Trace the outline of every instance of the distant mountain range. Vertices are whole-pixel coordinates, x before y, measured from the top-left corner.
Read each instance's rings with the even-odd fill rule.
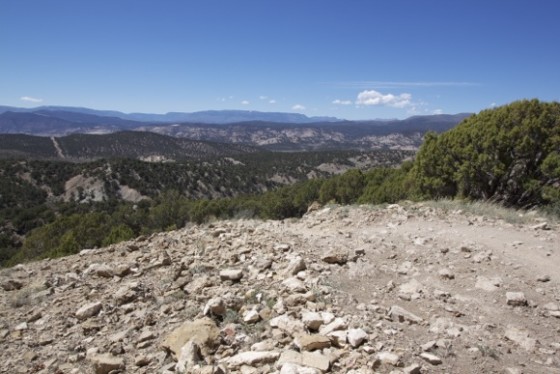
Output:
[[[157,134],[188,139],[192,141],[237,144],[260,147],[275,151],[292,151],[334,149],[405,149],[414,150],[421,144],[423,136],[427,131],[443,132],[455,126],[471,114],[414,116],[404,120],[334,121],[320,117],[310,118],[300,114],[288,113],[269,113],[245,111],[215,111],[192,113],[169,113],[165,115],[139,114],[126,115],[120,112],[95,110],[82,108],[46,107],[31,109],[0,107],[0,134],[21,134],[58,137],[74,134],[109,134],[132,131]],[[161,119],[185,116],[202,119],[196,122],[180,121],[148,121],[155,116]],[[153,150],[156,144],[165,145],[146,135],[137,135],[133,141],[149,144]],[[5,156],[8,145],[4,138],[0,138],[0,148]],[[105,157],[106,151],[90,151],[92,157]],[[131,135],[117,135],[121,146],[126,139],[131,139]],[[218,120],[212,123],[203,122],[211,118]],[[131,120],[130,115],[146,120]],[[113,156],[122,157],[119,152],[115,151]],[[111,142],[110,137],[105,137],[103,141]]]
[[[0,106],[0,114],[5,112],[26,113],[51,113],[55,116],[60,116],[62,112],[66,118],[71,117],[78,121],[88,120],[88,117],[80,117],[80,115],[88,115],[112,118],[118,118],[124,120],[143,122],[162,123],[177,123],[186,122],[199,123],[222,124],[250,121],[262,121],[286,123],[298,123],[331,122],[340,121],[340,119],[333,117],[309,117],[305,115],[297,113],[269,112],[250,111],[240,110],[218,110],[202,111],[190,113],[176,112],[171,112],[164,114],[134,113],[125,113],[117,111],[97,110],[87,108],[56,106],[44,106],[33,108],[23,108],[4,106]],[[75,113],[75,116],[71,116],[70,113]]]

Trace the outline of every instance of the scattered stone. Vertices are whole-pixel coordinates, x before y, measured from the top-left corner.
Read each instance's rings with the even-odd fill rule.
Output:
[[[347,263],[348,261],[349,256],[347,251],[346,250],[338,249],[332,249],[322,256],[322,261],[327,262],[325,263],[343,265]]]
[[[534,351],[536,344],[536,340],[529,337],[529,333],[527,331],[519,329],[513,326],[508,326],[505,334],[505,338],[516,343],[527,351]]]
[[[102,309],[102,303],[100,302],[96,302],[85,305],[76,311],[75,315],[77,319],[83,320],[97,315]]]
[[[220,271],[220,279],[223,281],[238,281],[242,279],[243,275],[243,270],[239,269],[228,269]]]
[[[243,352],[231,357],[224,360],[227,365],[231,367],[237,367],[245,365],[253,366],[257,366],[261,365],[275,362],[280,356],[280,352],[270,351],[265,351],[257,352],[249,351],[247,352]]]
[[[295,364],[301,366],[314,368],[320,370],[324,372],[328,370],[330,366],[330,361],[328,357],[320,353],[316,352],[304,352],[300,353],[292,350],[286,350],[282,352],[276,364],[277,367],[282,367],[284,364],[289,363]]]
[[[297,273],[301,271],[306,270],[306,266],[305,262],[302,257],[299,256],[291,260],[289,264],[285,270],[285,274],[289,276],[293,276],[297,274]]]
[[[421,372],[422,366],[417,364],[413,364],[409,366],[408,366],[403,369],[403,373],[406,374],[421,374]]]
[[[203,354],[206,355],[207,352],[215,347],[219,342],[220,332],[214,321],[209,318],[203,318],[193,321],[188,321],[167,335],[162,344],[162,348],[169,350],[177,357],[180,355],[181,348],[188,342],[192,340],[195,343],[200,347]]]
[[[123,358],[113,356],[109,354],[94,354],[89,360],[92,362],[94,370],[96,374],[108,374],[114,371],[121,371],[125,370],[125,364]]]
[[[368,336],[368,334],[362,329],[349,329],[347,335],[347,339],[350,345],[355,348],[359,346],[365,341],[367,340]]]
[[[255,323],[259,321],[260,321],[261,318],[259,313],[257,310],[253,309],[246,312],[243,317],[243,321],[247,323]]]
[[[545,274],[537,276],[536,280],[539,282],[544,282],[542,283],[549,282],[551,280],[550,276]]]
[[[213,315],[218,316],[224,316],[226,313],[226,304],[222,298],[221,297],[217,297],[211,299],[207,302],[203,311],[204,316],[209,316]]]
[[[200,348],[193,340],[189,340],[186,344],[182,346],[179,355],[177,362],[176,369],[179,373],[186,373],[190,371],[198,362],[202,360],[201,352]]]
[[[498,290],[501,286],[503,282],[501,278],[497,277],[492,278],[488,278],[483,276],[478,276],[476,280],[475,287],[476,288],[481,289],[488,292],[492,292]]]
[[[327,348],[331,346],[331,342],[329,338],[325,336],[319,334],[309,335],[300,333],[296,335],[294,342],[297,347],[302,351],[312,351]]]
[[[136,356],[134,362],[136,367],[143,367],[148,365],[152,362],[152,358],[149,356],[143,354],[139,354],[141,355]]]
[[[547,222],[543,222],[532,226],[530,227],[534,230],[549,230],[551,229],[548,223]]]
[[[420,323],[424,320],[421,317],[417,316],[401,307],[396,305],[393,305],[390,309],[388,313],[388,316],[394,320],[399,322]]]
[[[442,362],[441,358],[435,355],[425,352],[424,352],[420,354],[420,357],[429,363],[433,365],[438,365],[442,364]]]
[[[377,353],[376,358],[378,360],[383,364],[388,364],[394,366],[398,366],[396,367],[402,366],[401,357],[400,355],[395,353],[384,351],[382,352]]]
[[[323,373],[321,371],[314,368],[300,366],[292,363],[286,363],[281,366],[280,374],[319,374]]]
[[[441,269],[438,273],[441,278],[451,280],[455,278],[455,275],[450,271],[452,270],[445,268],[447,269]]]
[[[527,305],[527,300],[523,292],[507,292],[506,295],[507,305],[516,306],[523,306]]]
[[[307,328],[312,331],[317,331],[321,326],[324,322],[323,321],[323,317],[320,313],[314,312],[304,312],[301,319],[306,328]]]

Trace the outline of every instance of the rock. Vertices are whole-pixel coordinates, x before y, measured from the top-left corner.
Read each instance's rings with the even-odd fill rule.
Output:
[[[497,290],[501,286],[503,282],[501,278],[497,277],[492,278],[488,278],[483,276],[477,276],[476,282],[475,284],[475,288],[481,289],[488,292],[492,292]]]
[[[536,280],[539,282],[549,282],[551,279],[549,275],[544,274],[542,275],[537,276]]]
[[[238,281],[242,279],[243,275],[243,270],[239,269],[226,269],[221,271],[220,270],[219,276],[220,274],[220,279],[223,281]]]
[[[280,374],[319,374],[323,373],[319,370],[314,368],[300,366],[292,363],[286,363],[281,366]]]
[[[365,341],[367,340],[368,336],[368,334],[362,329],[349,329],[347,335],[347,339],[350,345],[355,348],[359,346]]]
[[[401,307],[396,305],[393,305],[388,312],[388,316],[395,321],[404,322],[406,321],[410,323],[420,323],[424,320],[421,317],[417,316]]]
[[[334,264],[343,265],[348,262],[348,258],[349,256],[347,251],[340,249],[332,249],[322,256],[322,261],[323,261],[330,264]]]
[[[291,248],[290,244],[284,243],[281,243],[274,245],[273,249],[275,250],[273,251],[285,252],[289,251]]]
[[[246,312],[243,317],[243,321],[247,323],[255,323],[259,321],[260,321],[261,318],[259,313],[257,310],[253,309]]]
[[[529,337],[529,333],[527,331],[519,329],[513,326],[508,326],[505,332],[505,338],[516,343],[527,351],[534,351],[536,344],[536,340]]]
[[[27,322],[22,322],[14,327],[14,330],[17,331],[21,331],[28,330],[28,326]]]
[[[21,289],[24,285],[23,282],[13,279],[9,279],[5,281],[4,280],[1,284],[1,287],[6,291],[12,291]]]
[[[209,300],[206,304],[204,308],[203,313],[205,316],[209,316],[213,315],[218,316],[225,316],[226,314],[226,304],[222,298],[218,297]]]
[[[124,286],[121,287],[115,292],[114,297],[117,304],[118,305],[122,305],[130,302],[136,299],[138,295],[136,289],[139,285],[135,283]]]
[[[438,356],[425,352],[424,352],[420,354],[420,357],[429,363],[433,365],[438,365],[442,364],[442,360]]]
[[[402,366],[401,360],[401,356],[395,353],[384,351],[385,352],[381,352],[377,353],[376,358],[378,360],[383,364],[388,364],[394,366]]]
[[[114,274],[112,268],[110,267],[106,264],[100,264],[95,267],[94,272],[97,276],[102,277],[109,278],[113,277]]]
[[[323,335],[327,335],[332,332],[335,331],[340,330],[344,330],[347,328],[347,324],[345,320],[341,318],[337,318],[330,323],[326,325],[321,326],[320,330],[319,328],[319,333]]]
[[[299,256],[291,260],[284,272],[286,275],[290,276],[294,276],[299,272],[307,269],[305,262],[302,257]]]
[[[309,330],[316,331],[320,328],[323,323],[323,318],[321,314],[316,312],[304,312],[301,319],[303,323]]]
[[[530,227],[534,230],[550,230],[550,227],[547,222],[544,222],[537,224]]]
[[[523,292],[507,292],[506,295],[507,305],[516,306],[523,306],[527,305],[527,300]]]
[[[102,303],[100,302],[95,302],[83,306],[79,309],[76,311],[75,315],[77,319],[83,320],[97,315],[102,309]]]
[[[403,373],[406,374],[421,374],[421,369],[422,369],[421,365],[415,364],[411,364],[413,365],[408,366],[403,369]]]
[[[179,373],[186,373],[200,361],[202,360],[201,351],[199,346],[192,340],[189,340],[185,345],[181,347],[177,362],[176,369]]]
[[[331,346],[331,342],[329,338],[323,335],[318,334],[310,335],[299,333],[301,334],[296,334],[294,342],[297,347],[302,351],[312,351],[327,348]]]
[[[409,294],[422,293],[423,291],[424,286],[419,282],[415,279],[412,279],[408,282],[400,285],[399,288],[399,292],[405,294]]]
[[[96,374],[109,374],[110,372],[119,370],[122,371],[125,369],[125,364],[123,358],[113,356],[109,354],[94,354],[89,360],[92,362],[94,370]]]
[[[290,335],[294,335],[297,332],[301,332],[304,330],[304,326],[302,322],[298,320],[293,319],[286,315],[283,315],[273,318],[269,321],[270,326],[278,328],[284,331]]]
[[[191,321],[186,322],[166,336],[162,344],[162,348],[169,350],[177,357],[179,357],[181,349],[185,344],[191,340],[199,346],[204,356],[219,343],[220,331],[212,319],[206,317],[191,322]]]
[[[134,362],[136,367],[143,367],[148,365],[152,362],[152,358],[151,357],[144,354],[139,354],[141,355],[136,356]]]
[[[299,293],[304,293],[307,291],[307,287],[305,285],[302,281],[294,277],[292,277],[283,281],[282,283],[290,292]]]
[[[282,367],[284,364],[289,363],[295,364],[299,366],[314,368],[320,370],[324,372],[328,370],[330,366],[330,361],[328,357],[320,353],[316,352],[304,352],[300,353],[292,350],[287,350],[282,352],[278,361],[277,362],[277,367]]]
[[[442,279],[446,279],[451,280],[455,278],[455,276],[451,271],[450,269],[444,268],[446,269],[441,269],[438,273],[438,274]]]
[[[270,351],[262,351],[258,352],[252,351],[246,351],[248,352],[243,352],[231,357],[227,358],[222,361],[231,367],[237,367],[245,365],[253,366],[257,366],[269,363],[275,362],[280,356],[280,352]]]

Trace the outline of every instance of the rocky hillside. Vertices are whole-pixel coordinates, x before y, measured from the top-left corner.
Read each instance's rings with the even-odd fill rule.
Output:
[[[223,221],[145,237],[101,249],[83,250],[79,255],[16,266],[0,271],[0,373],[328,373],[559,373],[560,262],[558,225],[533,215],[512,218],[524,223],[508,223],[493,216],[479,216],[459,210],[446,211],[427,205],[314,207],[302,219],[281,221]]]

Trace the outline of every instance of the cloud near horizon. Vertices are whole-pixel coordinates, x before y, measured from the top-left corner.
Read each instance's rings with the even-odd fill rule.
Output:
[[[304,106],[300,104],[294,104],[296,105],[292,106],[292,110],[298,111],[302,111],[306,109],[305,106]]]
[[[251,103],[247,100],[244,100],[240,103],[243,105],[248,105]]]
[[[40,103],[44,100],[43,99],[39,98],[36,98],[28,96],[23,96],[19,98],[22,101],[36,103]]]
[[[350,100],[343,100],[337,99],[332,101],[332,104],[339,105],[351,105],[352,103],[352,101]]]
[[[397,108],[404,108],[408,106],[412,105],[412,95],[408,93],[403,93],[399,95],[387,94],[383,94],[377,91],[373,90],[366,90],[359,93],[357,97],[356,103],[357,105],[372,106],[387,106]]]

